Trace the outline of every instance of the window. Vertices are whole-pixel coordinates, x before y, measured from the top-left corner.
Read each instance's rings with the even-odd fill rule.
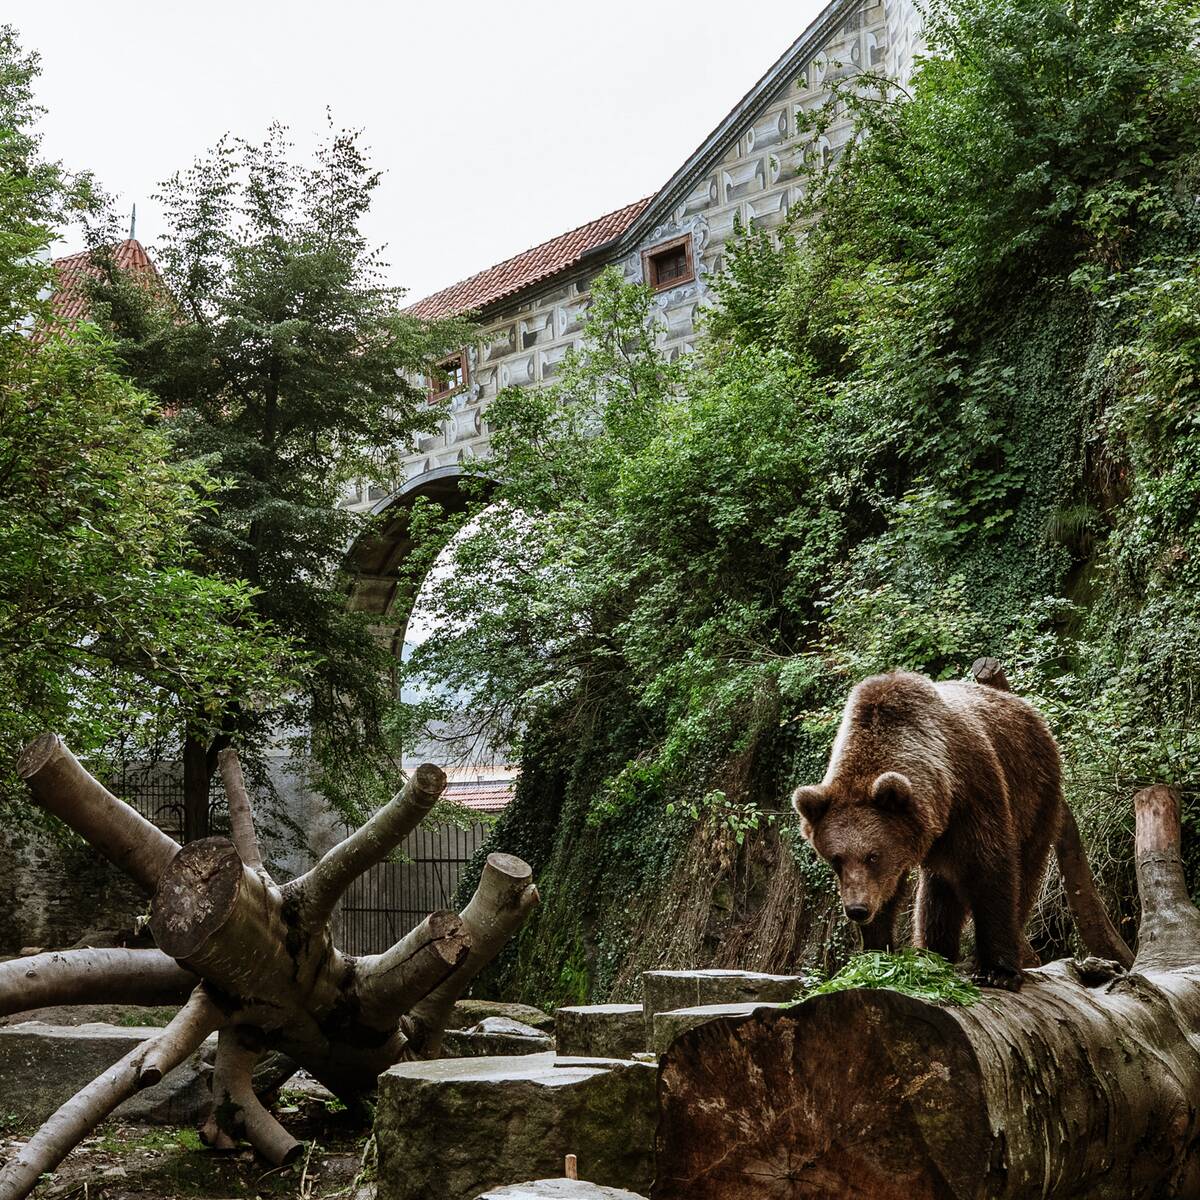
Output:
[[[434,366],[429,380],[430,400],[438,400],[457,392],[463,388],[468,381],[468,375],[466,353],[462,351],[443,360]]]
[[[643,261],[645,280],[656,291],[679,285],[694,280],[695,274],[692,259],[692,238],[688,235],[643,252]]]

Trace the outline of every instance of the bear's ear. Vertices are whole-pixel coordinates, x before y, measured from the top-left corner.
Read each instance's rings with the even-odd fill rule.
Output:
[[[821,786],[801,786],[796,788],[792,796],[793,805],[799,815],[809,828],[815,827],[824,816],[830,806],[831,799]]]
[[[905,813],[911,810],[913,798],[912,786],[908,777],[900,773],[888,771],[878,776],[872,786],[871,797],[873,805],[883,811],[895,813]]]

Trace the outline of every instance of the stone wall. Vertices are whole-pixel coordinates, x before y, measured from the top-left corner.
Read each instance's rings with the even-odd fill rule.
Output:
[[[0,955],[16,953],[31,945],[53,950],[70,946],[91,931],[132,929],[135,917],[148,910],[148,898],[87,844],[63,844],[47,834],[9,828],[0,831]],[[268,767],[278,800],[276,809],[260,800],[255,804],[263,853],[280,880],[301,873],[345,833],[341,824],[306,783],[302,767],[282,753],[269,759]],[[158,804],[156,823],[172,836],[179,837],[179,816],[173,804]],[[159,783],[178,774],[168,763],[154,770]],[[165,785],[155,791],[155,804],[138,806],[149,812],[168,794]],[[214,831],[221,831],[222,811],[214,812]]]
[[[24,947],[60,948],[72,945],[93,929],[131,929],[135,916],[146,909],[147,900],[135,886],[86,845],[62,846],[44,834],[0,829],[0,954],[16,954]]]
[[[712,297],[707,278],[722,268],[724,248],[737,219],[744,227],[774,231],[784,224],[788,211],[802,196],[802,163],[805,155],[835,156],[851,134],[851,122],[844,112],[815,147],[800,127],[803,116],[828,101],[831,82],[865,72],[882,73],[893,79],[906,79],[920,43],[919,20],[912,0],[870,0],[852,7],[799,68],[781,76],[777,84],[730,134],[713,165],[698,173],[690,189],[636,244],[622,246],[606,265],[617,264],[628,281],[643,280],[643,251],[684,236],[691,238],[697,278],[656,294],[653,310],[659,344],[670,359],[693,349],[698,311]],[[464,468],[487,456],[490,433],[485,411],[502,388],[552,383],[569,349],[580,347],[591,282],[600,266],[593,261],[586,268],[520,295],[515,304],[502,305],[485,314],[477,343],[467,347],[469,383],[450,401],[450,412],[437,432],[421,438],[403,464],[407,481],[448,466]],[[348,500],[349,508],[366,508],[381,497],[380,489],[363,489]]]

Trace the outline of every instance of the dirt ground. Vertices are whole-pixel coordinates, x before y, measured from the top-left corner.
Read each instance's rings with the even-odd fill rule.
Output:
[[[369,1114],[351,1112],[302,1072],[281,1089],[272,1108],[293,1135],[305,1143],[305,1155],[288,1168],[272,1168],[247,1148],[221,1153],[205,1147],[194,1129],[106,1122],[68,1156],[59,1169],[33,1192],[35,1200],[247,1200],[287,1197],[299,1200],[373,1200],[373,1164]],[[0,1162],[6,1160],[33,1131],[0,1114]]]

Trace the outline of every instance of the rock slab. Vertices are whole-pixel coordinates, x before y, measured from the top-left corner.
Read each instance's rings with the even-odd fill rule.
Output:
[[[508,1056],[541,1053],[555,1050],[555,1040],[538,1029],[506,1017],[493,1016],[485,1018],[476,1025],[466,1030],[448,1030],[443,1036],[442,1057]]]
[[[647,1047],[654,1044],[654,1016],[658,1013],[700,1006],[754,1002],[786,1002],[794,999],[806,982],[805,977],[797,975],[778,975],[738,970],[704,969],[700,970],[656,970],[642,973],[645,1032]]]
[[[65,1026],[26,1022],[0,1028],[0,1111],[13,1113],[25,1121],[42,1122],[77,1092],[141,1043],[162,1033],[161,1027],[124,1027],[101,1023]],[[202,1057],[215,1054],[215,1034],[203,1047],[154,1086],[134,1095],[116,1110],[116,1116],[127,1121],[160,1124],[196,1124],[207,1111],[212,1099],[202,1073]]]
[[[560,1060],[551,1053],[524,1056],[448,1059],[395,1065],[380,1076],[374,1129],[379,1155],[378,1200],[472,1200],[488,1190],[561,1173],[566,1153],[577,1154],[580,1174],[600,1185],[647,1194],[653,1175],[653,1147],[656,1124],[656,1069],[646,1064],[613,1060]]]
[[[726,1017],[740,1017],[749,1016],[757,1010],[784,1007],[778,1003],[751,1003],[741,1004],[718,1004],[689,1007],[655,1014],[653,1048],[655,1055],[661,1057],[676,1038],[691,1029],[708,1021]]]
[[[560,1178],[533,1181],[491,1190],[480,1196],[477,1200],[646,1200],[643,1196],[626,1190],[607,1187],[589,1182]]]
[[[555,1013],[556,1049],[562,1055],[627,1059],[646,1049],[644,1013],[642,1005],[626,1004],[601,1004],[585,1006],[570,1006],[557,1009]]]
[[[533,1006],[523,1004],[479,999],[457,1000],[447,1023],[447,1029],[463,1030],[475,1026],[483,1020],[495,1017],[506,1018],[531,1027],[545,1034],[552,1035],[555,1029],[554,1017]]]

